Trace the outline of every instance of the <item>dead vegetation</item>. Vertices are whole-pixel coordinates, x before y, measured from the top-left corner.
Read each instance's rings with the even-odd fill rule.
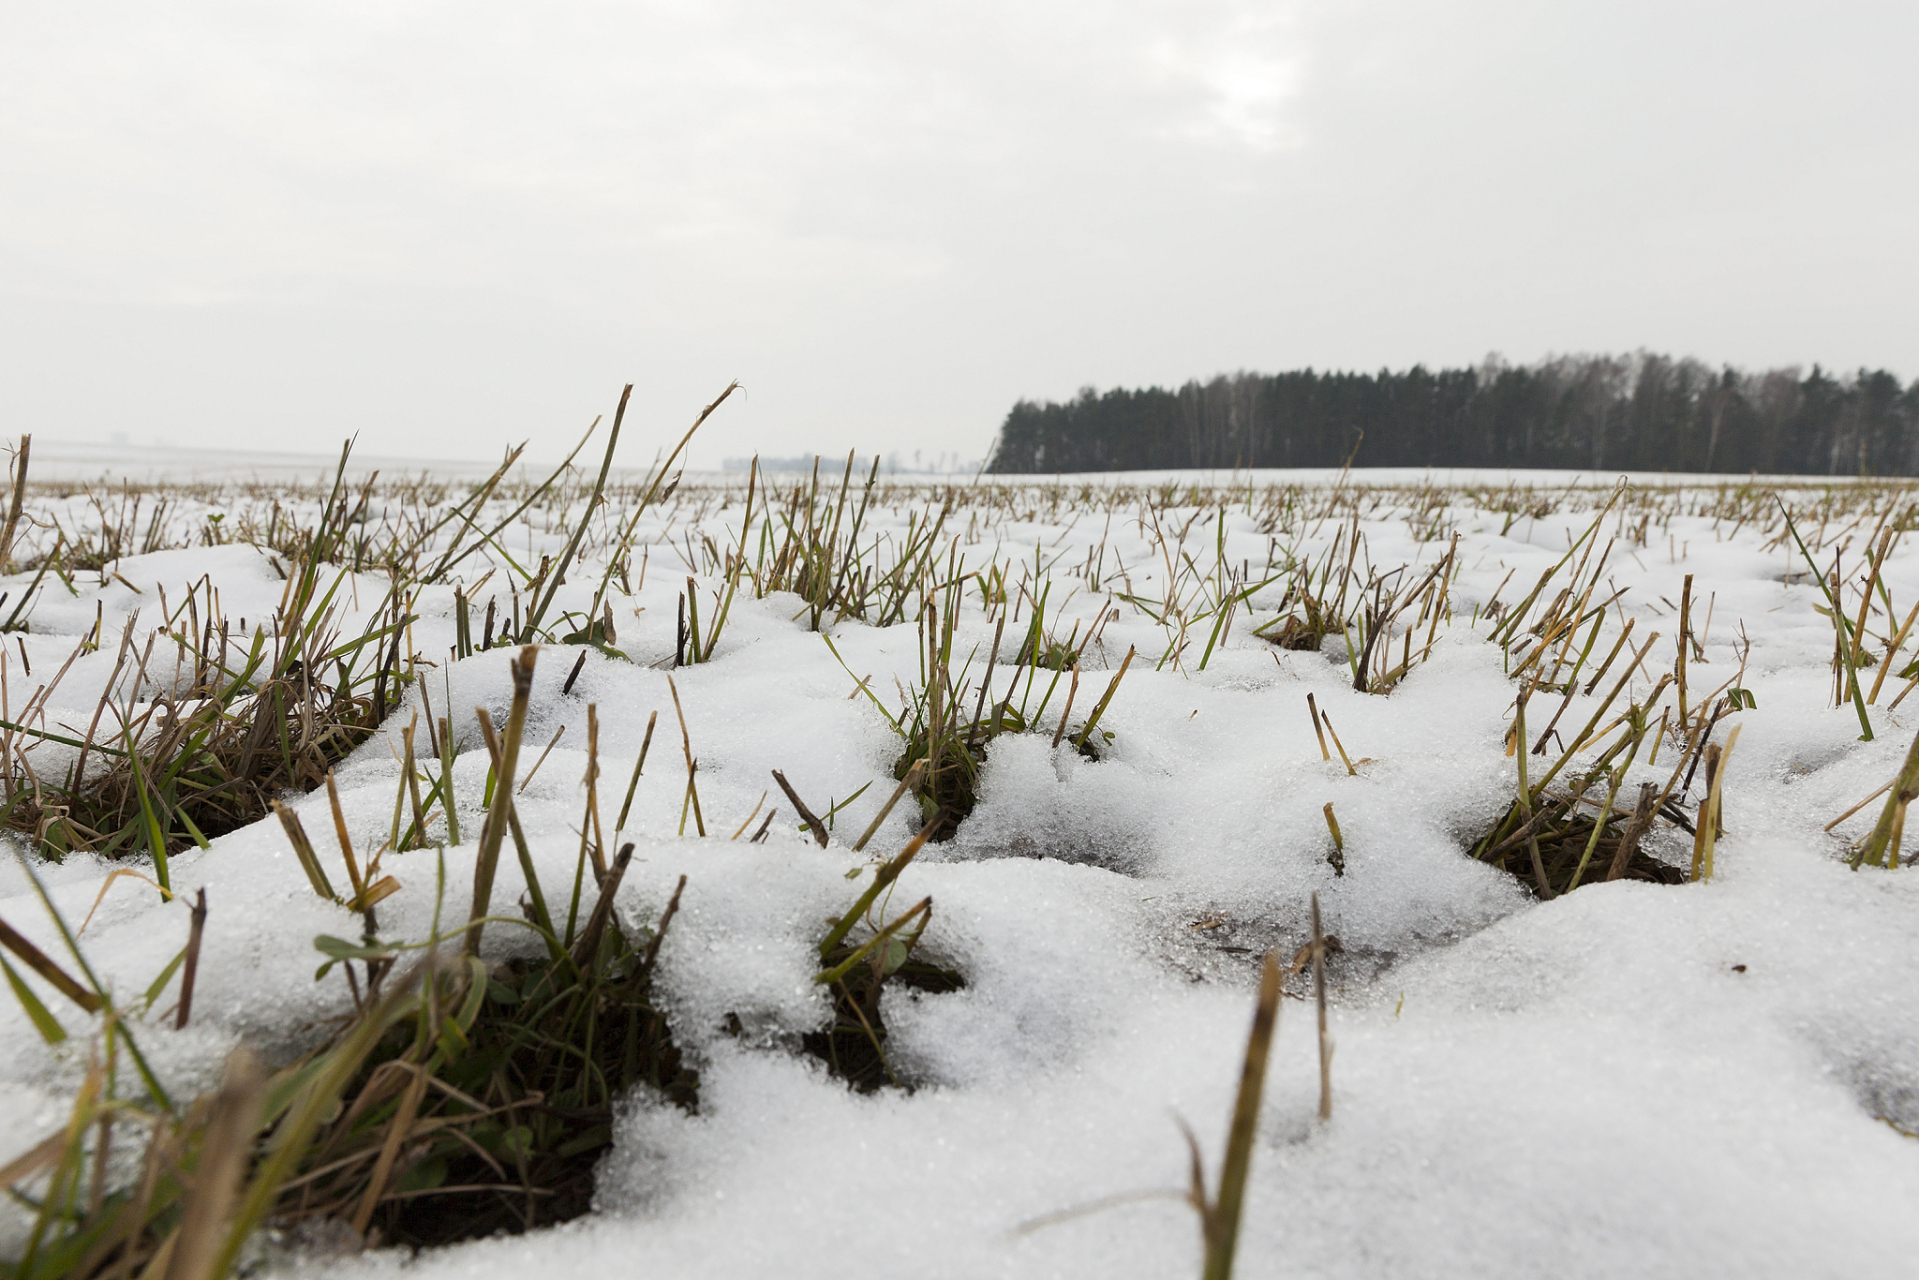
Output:
[[[336,479],[319,521],[289,560],[281,602],[273,617],[237,634],[210,580],[189,584],[180,600],[160,603],[162,622],[136,644],[136,612],[114,642],[97,625],[50,680],[37,686],[16,718],[0,722],[4,825],[29,837],[40,854],[56,860],[79,848],[112,858],[147,854],[165,888],[168,856],[261,819],[278,796],[318,787],[334,764],[371,735],[399,700],[404,680],[398,640],[411,616],[397,587],[364,631],[343,639],[339,624],[346,571],[333,568],[353,496]],[[43,727],[46,707],[77,659],[113,643],[115,656],[103,693],[80,737]],[[0,697],[8,678],[0,662]]]
[[[348,902],[365,923],[359,939],[318,938],[322,979],[338,967],[351,990],[355,1012],[321,1048],[268,1074],[247,1052],[236,1054],[220,1092],[187,1104],[175,1103],[146,1066],[129,1015],[95,977],[74,937],[46,898],[80,978],[9,931],[5,944],[87,1013],[105,1014],[105,1062],[88,1075],[67,1128],[0,1173],[8,1186],[39,1178],[32,1238],[9,1277],[81,1277],[163,1272],[190,1256],[196,1277],[226,1275],[255,1227],[326,1221],[360,1241],[426,1246],[561,1222],[590,1208],[595,1164],[612,1139],[613,1107],[642,1085],[665,1105],[696,1109],[699,1089],[650,993],[653,971],[685,886],[684,877],[653,928],[630,934],[612,908],[633,849],[581,848],[572,909],[555,916],[520,828],[512,799],[535,652],[528,647],[514,664],[513,710],[493,746],[496,776],[475,867],[472,906],[462,922],[413,942],[384,939],[349,843],[342,850],[360,892]],[[493,873],[509,832],[529,887],[517,916],[492,916]],[[529,931],[541,953],[491,966],[476,953],[487,925]],[[140,1149],[142,1174],[129,1182],[108,1177],[109,1154],[118,1142]],[[61,1021],[17,981],[13,984],[45,1039],[64,1039]],[[121,1055],[130,1060],[143,1087],[127,1098],[112,1088]],[[287,811],[289,836],[311,872],[314,866],[304,832]],[[169,966],[144,999],[152,1005],[175,970]],[[313,891],[332,898],[321,875]]]
[[[1883,484],[1616,491],[1285,486],[900,485],[871,474],[791,483],[683,484],[670,471],[687,441],[636,480],[612,469],[625,398],[595,475],[563,466],[537,483],[516,473],[517,450],[478,486],[349,477],[346,455],[323,492],[255,486],[87,489],[36,511],[21,442],[0,559],[26,574],[4,629],[30,627],[33,600],[135,555],[199,543],[248,542],[272,557],[286,584],[279,610],[255,628],[231,626],[210,580],[187,588],[143,641],[96,626],[68,662],[112,646],[117,656],[91,725],[72,733],[43,714],[66,669],[19,701],[0,683],[5,822],[46,859],[79,850],[150,861],[164,891],[170,856],[261,818],[289,793],[312,790],[420,684],[411,635],[423,587],[457,585],[454,657],[519,644],[511,718],[496,735],[482,713],[492,769],[469,913],[421,940],[381,936],[382,854],[460,840],[450,716],[407,727],[391,837],[356,854],[337,818],[350,884],[336,891],[289,810],[288,835],[315,892],[363,921],[358,937],[318,939],[327,969],[351,986],[355,1013],[320,1050],[287,1065],[236,1056],[219,1091],[188,1103],[169,1098],[140,1055],[135,1024],[181,973],[180,1022],[191,1010],[192,942],[142,1000],[116,1005],[74,943],[56,960],[9,931],[0,944],[100,1026],[100,1046],[65,1128],[0,1172],[0,1184],[33,1186],[34,1234],[6,1277],[225,1274],[260,1223],[343,1223],[356,1238],[423,1246],[549,1224],[585,1212],[616,1102],[638,1088],[662,1105],[697,1108],[699,1079],[681,1055],[651,986],[680,892],[643,928],[613,911],[633,846],[609,853],[590,784],[572,885],[542,886],[513,802],[535,646],[559,643],[625,660],[610,601],[643,585],[650,556],[672,550],[688,575],[673,666],[720,661],[735,600],[781,598],[830,646],[837,626],[917,623],[921,677],[898,701],[852,677],[898,736],[894,796],[853,848],[872,840],[895,803],[913,797],[920,832],[900,855],[869,867],[862,894],[820,939],[816,982],[832,992],[832,1015],[803,1045],[857,1091],[908,1085],[889,1056],[883,994],[958,990],[965,978],[922,951],[934,903],[892,904],[893,884],[926,844],[951,839],[978,802],[981,769],[1004,734],[1030,734],[1097,761],[1117,742],[1104,718],[1138,651],[1108,652],[1104,629],[1127,608],[1164,634],[1155,669],[1200,673],[1226,648],[1235,622],[1282,649],[1337,657],[1358,693],[1390,695],[1432,656],[1443,622],[1494,642],[1516,687],[1508,748],[1516,786],[1468,851],[1546,898],[1621,878],[1670,885],[1710,878],[1737,715],[1755,704],[1740,667],[1696,679],[1707,631],[1689,579],[1659,633],[1624,615],[1605,569],[1612,557],[1656,549],[1675,517],[1763,529],[1819,591],[1834,632],[1832,703],[1866,710],[1919,686],[1919,665],[1897,665],[1919,608],[1898,609],[1881,570],[1917,517],[1906,487]],[[1494,518],[1504,531],[1561,517],[1585,527],[1546,574],[1469,603],[1456,599],[1459,527]],[[1204,1224],[1209,1275],[1228,1273],[1246,1152],[1237,1121],[1220,1187],[1209,1190],[1195,1152],[1192,1201]],[[1909,758],[1853,865],[1898,865],[1917,755]],[[1125,564],[1105,534],[1066,546],[1078,520],[1118,515],[1147,532],[1157,564]],[[1403,517],[1427,551],[1419,565],[1375,565],[1363,521]],[[509,841],[530,886],[517,914],[493,915],[493,873]],[[342,622],[354,572],[387,582],[371,621],[349,632]],[[484,929],[527,931],[534,953],[488,966],[477,953]],[[705,833],[693,747],[681,721],[687,777],[681,829]],[[17,979],[10,984],[43,1039],[64,1039],[62,1020]],[[1226,556],[1231,529],[1267,538],[1265,564]],[[590,606],[563,611],[557,593],[572,573],[597,582]],[[963,640],[959,619],[976,598],[992,647]],[[1328,802],[1329,865],[1342,876],[1350,853]],[[115,1149],[140,1151],[135,1177],[111,1177]],[[1311,960],[1321,998],[1329,939],[1316,931]],[[1066,529],[1026,558],[1026,528]],[[1263,1067],[1273,1013],[1246,1054]],[[778,777],[823,845],[827,828]],[[1194,529],[1213,541],[1212,561],[1187,549]],[[1097,607],[1062,623],[1076,592]],[[1321,749],[1358,769],[1334,733]],[[988,562],[967,567],[967,549],[990,543]],[[1240,1107],[1257,1116],[1257,1082]]]
[[[813,980],[833,991],[833,1013],[827,1026],[804,1035],[803,1047],[858,1092],[871,1092],[885,1085],[905,1086],[887,1054],[887,1031],[880,999],[888,987],[937,995],[965,987],[964,976],[919,954],[917,949],[932,920],[933,900],[924,898],[887,922],[884,917],[893,883],[935,833],[937,823],[929,822],[898,856],[870,868],[871,880],[851,909],[832,921],[818,948],[821,968]]]

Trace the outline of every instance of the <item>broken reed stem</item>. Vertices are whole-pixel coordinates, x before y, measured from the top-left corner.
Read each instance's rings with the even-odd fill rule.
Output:
[[[1659,748],[1667,738],[1670,722],[1671,708],[1667,707],[1662,710],[1661,720],[1658,728],[1652,735],[1652,748],[1649,754],[1648,767],[1656,767]]]
[[[769,793],[763,790],[762,794],[747,818],[743,821],[730,838],[731,841],[737,841],[751,824],[754,818],[758,817],[765,803],[766,798]]]
[[[441,719],[439,741],[441,756],[441,801],[448,828],[447,839],[449,845],[457,846],[461,840],[453,778],[455,750],[451,735],[451,716]]]
[[[924,768],[925,760],[915,762],[860,837],[852,847],[852,852],[860,852],[878,831],[895,806],[917,783]]]
[[[1775,498],[1790,534],[1805,559],[1814,580],[1827,600],[1837,639],[1838,656],[1849,679],[1850,693],[1862,730],[1860,741],[1872,741],[1874,736],[1859,681],[1853,653],[1856,646],[1849,632],[1849,623],[1832,587],[1804,542],[1782,500],[1775,493]]]
[[[1129,645],[1129,650],[1081,732],[1075,745],[1081,748],[1085,747],[1136,655],[1136,649]]]
[[[13,460],[13,492],[4,527],[0,529],[0,572],[11,566],[13,544],[18,525],[22,516],[27,480],[31,435],[23,434]]]
[[[329,901],[338,901],[297,814],[284,804],[276,800],[271,805],[279,818],[303,870],[317,896]]]
[[[1608,656],[1588,681],[1581,692],[1585,696],[1591,696],[1594,690],[1607,673],[1619,654],[1627,645],[1637,618],[1628,618]]]
[[[1345,866],[1343,840],[1343,836],[1335,815],[1333,802],[1328,801],[1323,807],[1323,815],[1333,841],[1333,850],[1328,859],[1329,864],[1333,866],[1336,876],[1343,877]]]
[[[1549,901],[1556,897],[1546,877],[1536,835],[1531,826],[1533,811],[1527,768],[1528,753],[1526,746],[1525,708],[1530,692],[1523,688],[1516,701],[1516,751],[1521,812],[1528,828],[1527,845],[1538,892],[1542,900]]]
[[[680,874],[675,889],[663,911],[635,975],[636,984],[645,983],[652,974],[662,945],[672,921],[680,908],[681,898],[687,883],[686,875]]]
[[[599,472],[592,492],[586,503],[579,522],[550,578],[545,580],[542,591],[538,587],[528,605],[528,610],[521,637],[522,643],[530,647],[537,635],[539,625],[562,584],[601,501],[607,478],[613,461],[633,384],[627,384],[622,391]]]
[[[508,830],[513,840],[530,897],[534,921],[545,934],[544,940],[555,963],[561,959],[553,923],[544,896],[542,887],[532,862],[530,848],[518,817],[516,805],[508,804]],[[484,708],[476,708],[476,716],[489,757],[497,779],[500,756],[500,742],[489,715]],[[570,940],[573,920],[569,918],[568,935]]]
[[[1639,743],[1634,739],[1627,762],[1619,766],[1612,772],[1605,798],[1599,805],[1599,816],[1595,818],[1584,850],[1565,891],[1569,893],[1579,886],[1600,840],[1614,812],[1613,806]],[[1594,771],[1581,781],[1565,811],[1569,819],[1576,811],[1579,803],[1597,775],[1597,770],[1605,768],[1602,762]]]
[[[88,1214],[97,1214],[103,1206],[111,1160],[111,1148],[114,1116],[110,1112],[104,1112],[98,1120],[94,1164],[88,1198]],[[10,1180],[0,1176],[0,1186],[10,1185]]]
[[[74,1003],[88,1013],[98,1012],[105,1005],[100,995],[87,989],[69,975],[54,961],[22,935],[0,919],[0,947],[8,950]]]
[[[687,620],[686,624],[687,648],[695,665],[701,661],[700,629],[696,580],[690,574],[686,579],[686,591],[683,598],[687,603]]]
[[[541,753],[534,765],[520,782],[517,792],[521,794],[530,783],[565,732],[567,726],[562,723]]]
[[[1873,830],[1853,850],[1849,864],[1856,870],[1863,865],[1894,867],[1899,865],[1905,812],[1912,799],[1919,798],[1919,735],[1915,735],[1900,771],[1889,785],[1891,793]],[[1854,811],[1870,801],[1868,796]]]
[[[813,980],[816,984],[830,985],[841,980],[862,960],[870,956],[913,919],[920,918],[922,923],[918,934],[923,934],[932,914],[933,901],[930,895],[910,908],[899,917],[876,932],[874,936],[856,948],[843,960],[830,969],[816,973]]]
[[[410,987],[417,981],[421,966],[416,966],[372,1005],[365,1015],[350,1027],[337,1046],[320,1060],[317,1069],[275,1128],[275,1141],[259,1164],[238,1203],[223,1245],[206,1276],[230,1275],[239,1251],[271,1209],[299,1161],[305,1157],[316,1132],[338,1108],[341,1093],[386,1032],[404,1015],[410,1001]]]
[[[190,916],[190,930],[182,970],[181,985],[175,1024],[176,1031],[186,1028],[189,1021],[207,910],[205,888],[200,888]]]
[[[1326,947],[1318,896],[1315,891],[1310,897],[1315,995],[1317,1016],[1320,1083],[1319,1118],[1328,1121],[1332,1114],[1331,1065],[1333,1046],[1329,1036],[1325,970]]]
[[[1675,668],[1676,694],[1680,720],[1683,724],[1689,719],[1687,669],[1689,664],[1690,614],[1693,575],[1687,574],[1684,578],[1678,630],[1676,636],[1676,655]]]
[[[1722,831],[1722,784],[1726,764],[1741,729],[1735,725],[1723,748],[1716,744],[1708,744],[1705,750],[1708,795],[1695,817],[1695,844],[1691,875],[1693,881],[1710,881],[1714,872],[1714,851],[1717,837]]]
[[[1319,715],[1325,726],[1326,731],[1331,735],[1335,747],[1350,776],[1357,776],[1356,767],[1346,752],[1340,739],[1331,723],[1328,713],[1320,710]]]
[[[1886,654],[1877,671],[1870,694],[1867,698],[1868,705],[1874,705],[1887,674],[1893,665],[1896,653],[1907,637],[1913,626],[1915,620],[1919,618],[1919,601],[1915,601],[1904,622],[1888,644]]]
[[[1689,878],[1694,882],[1710,878],[1712,846],[1714,842],[1716,822],[1713,803],[1717,796],[1717,785],[1722,749],[1718,743],[1709,743],[1705,748],[1703,755],[1706,766],[1708,795],[1696,814],[1694,849]]]
[[[337,838],[356,901],[363,897],[366,886],[353,851],[345,817],[333,771],[329,769],[325,781]]]
[[[908,844],[901,853],[879,867],[872,883],[850,910],[835,922],[819,946],[819,954],[823,960],[840,944],[856,922],[887,887],[892,884],[924,846],[940,824],[941,816],[936,814]]]
[[[1313,694],[1309,692],[1306,696],[1309,713],[1322,755],[1323,760],[1330,761],[1331,753],[1327,745],[1324,731],[1320,723],[1320,714]]]
[[[684,834],[684,823],[689,802],[696,821],[697,833],[704,838],[706,834],[703,823],[696,783],[697,762],[691,753],[689,733],[674,679],[668,676],[669,688],[682,734],[684,755],[687,768],[687,781],[686,796],[683,801],[680,832]]]
[[[591,968],[612,912],[614,901],[632,856],[635,845],[629,841],[621,847],[599,889],[596,901],[587,923],[574,945],[572,956],[576,968],[584,972]]]
[[[1621,835],[1619,845],[1605,878],[1607,882],[1616,881],[1625,875],[1633,855],[1644,836],[1651,828],[1655,816],[1659,792],[1658,783],[1645,782],[1640,785],[1639,795],[1634,811]],[[1603,828],[1603,816],[1598,825]]]
[[[985,672],[980,684],[973,722],[968,734],[968,746],[972,743],[982,726],[983,716],[997,661],[999,646],[1002,641],[1006,619],[1003,613],[998,620]],[[1076,652],[1073,658],[1074,666],[1077,673],[1080,655]]]
[[[1269,952],[1263,961],[1260,984],[1221,1170],[1217,1196],[1210,1205],[1205,1201],[1203,1183],[1195,1178],[1204,1247],[1203,1280],[1230,1280],[1262,1100],[1264,1081],[1280,1008],[1281,974],[1277,954]]]
[[[1915,675],[1895,698],[1888,708],[1888,714],[1896,710],[1898,706],[1915,688],[1919,688],[1919,675]]]
[[[420,1103],[424,1099],[430,1077],[427,1072],[410,1063],[410,1078],[389,1124],[373,1169],[352,1220],[353,1230],[364,1237],[406,1138],[412,1131]]]
[[[427,844],[426,829],[426,816],[422,803],[419,789],[418,766],[415,744],[417,712],[414,723],[410,723],[402,732],[403,744],[403,784],[410,800],[414,847],[423,847]]]
[[[825,826],[804,803],[781,771],[772,769],[772,776],[784,793],[821,848],[827,847],[829,839]]]
[[[160,1249],[173,1246],[163,1274],[169,1279],[192,1280],[226,1274],[219,1262],[244,1177],[251,1163],[267,1091],[267,1081],[258,1060],[243,1044],[229,1055],[224,1079],[213,1099],[195,1167],[183,1202],[179,1228]]]
[[[599,772],[597,760],[597,744],[598,734],[597,705],[589,703],[588,708],[588,756],[586,772],[583,782],[586,792],[585,809],[581,827],[582,854],[590,857],[594,868],[596,885],[604,883],[608,873],[597,801],[597,780]]]
[[[501,842],[505,837],[513,802],[513,786],[521,742],[524,732],[538,647],[527,644],[509,664],[514,688],[508,721],[503,731],[497,782],[482,832],[474,875],[474,889],[465,949],[467,955],[477,955],[483,927],[482,922],[488,913]]]
[[[650,712],[642,743],[642,747],[635,765],[616,825],[616,837],[623,828],[630,811],[650,745],[657,719],[657,710]]]
[[[1894,869],[1898,866],[1903,837],[1903,828],[1907,812],[1907,806],[1901,803],[1895,811],[1893,827],[1887,853],[1888,866]]]
[[[1572,759],[1575,753],[1591,740],[1604,717],[1632,677],[1646,654],[1661,636],[1655,631],[1637,652],[1632,663],[1615,684],[1603,702],[1533,789],[1543,794],[1544,789]],[[1653,705],[1664,686],[1663,681],[1646,701],[1647,707]]]
[[[1870,794],[1823,827],[1824,831],[1830,832],[1841,823],[1858,812],[1894,786],[1899,778],[1895,777],[1876,788]]]
[[[1066,730],[1070,713],[1076,693],[1080,672],[1076,663],[1072,669],[1069,691],[1060,719],[1051,743],[1052,748],[1058,747]]]

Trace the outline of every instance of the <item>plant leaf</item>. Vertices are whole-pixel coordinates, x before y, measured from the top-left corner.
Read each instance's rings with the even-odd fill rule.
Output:
[[[359,944],[328,935],[319,935],[314,940],[315,948],[336,961],[389,959],[399,954],[398,949],[390,945],[376,941],[364,944]]]
[[[46,1007],[25,983],[4,957],[0,957],[0,968],[28,1017],[47,1044],[56,1044],[65,1039],[67,1033]]]

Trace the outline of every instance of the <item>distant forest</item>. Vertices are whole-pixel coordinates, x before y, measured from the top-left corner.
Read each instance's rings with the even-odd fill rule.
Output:
[[[1002,424],[989,470],[1003,474],[1204,468],[1360,466],[1506,467],[1685,472],[1908,475],[1919,473],[1919,380],[1908,386],[1884,370],[1841,375],[1792,368],[1755,372],[1642,353],[1628,356],[1567,356],[1520,367],[1492,358],[1475,368],[1347,373],[1304,370],[1269,375],[1243,372],[1173,389],[1085,390],[1067,403],[1020,401]]]

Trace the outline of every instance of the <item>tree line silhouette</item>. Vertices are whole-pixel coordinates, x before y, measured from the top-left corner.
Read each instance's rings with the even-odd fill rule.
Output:
[[[989,470],[1003,474],[1202,468],[1377,466],[1513,467],[1685,472],[1908,475],[1919,473],[1919,380],[1908,386],[1883,369],[1836,376],[1816,366],[1752,372],[1643,352],[1628,356],[1564,356],[1520,367],[1492,357],[1477,367],[1368,374],[1303,370],[1275,374],[1239,373],[1169,388],[1086,390],[1065,403],[1021,400],[1001,426]]]

